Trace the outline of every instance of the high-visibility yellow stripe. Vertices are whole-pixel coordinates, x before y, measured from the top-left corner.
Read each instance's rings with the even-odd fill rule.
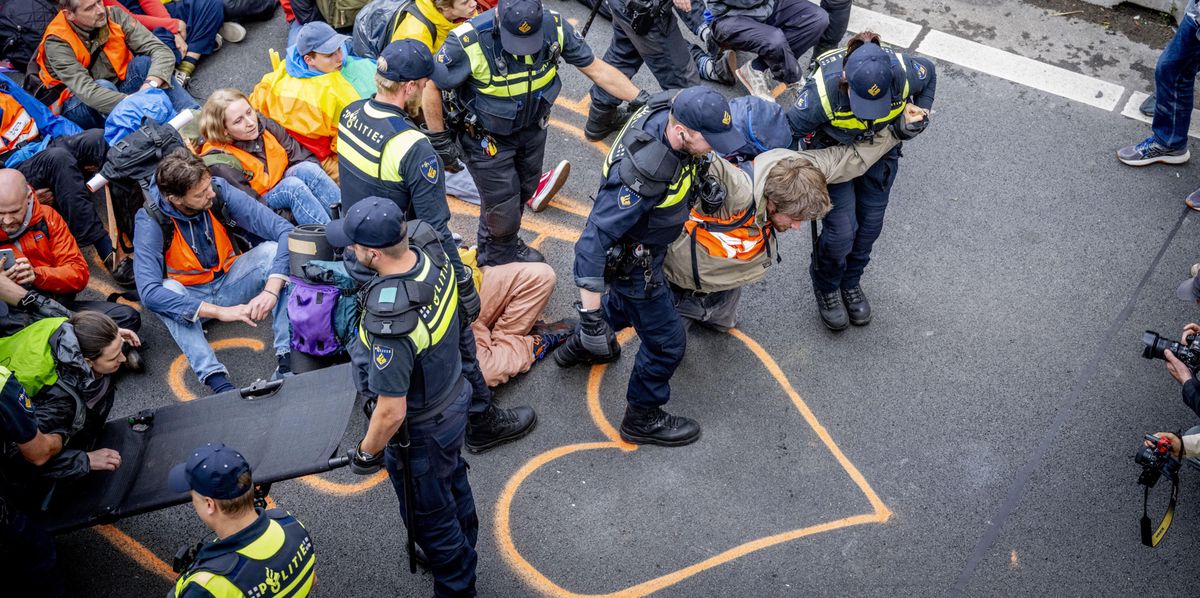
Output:
[[[225,577],[206,571],[201,571],[181,579],[176,585],[175,596],[181,596],[189,583],[194,583],[203,588],[215,598],[244,598],[244,593]]]
[[[818,95],[823,109],[831,125],[837,128],[854,131],[860,130],[865,131],[868,127],[866,122],[857,118],[852,111],[835,111],[829,99],[824,70],[822,65],[814,74]],[[903,55],[890,50],[888,51],[896,58],[901,67],[904,83],[901,98],[907,99],[910,93],[910,87],[907,75],[907,66]],[[901,101],[880,121],[885,122],[891,121],[900,115],[903,111],[905,102]],[[845,52],[839,49],[825,53],[821,58],[833,55],[836,52]],[[843,57],[840,63],[845,63]]]
[[[277,521],[269,518],[267,529],[260,536],[244,547],[237,550],[236,552],[250,559],[264,561],[269,559],[277,553],[283,546],[286,540],[286,533]]]
[[[356,169],[368,176],[374,176],[378,177],[380,169],[380,162],[372,160],[358,152],[357,148],[353,147],[353,144],[343,144],[339,149],[339,156],[345,159]]]
[[[414,129],[408,129],[387,141],[383,149],[378,175],[380,179],[386,182],[401,182],[403,178],[399,167],[405,157],[414,145],[426,137],[419,131]]]
[[[507,75],[494,74],[476,32],[462,47],[471,64],[472,79],[477,82],[476,93],[498,98],[508,98],[531,93],[549,85],[557,75],[557,63],[547,62],[542,66],[536,79],[531,79],[537,72],[526,71]],[[554,19],[559,47],[563,46],[564,32],[560,16],[555,14]],[[474,31],[473,27],[460,26],[453,31],[461,37]],[[532,57],[526,57],[526,64],[532,64]]]
[[[302,598],[308,594],[313,582],[313,569],[315,565],[315,553],[309,552],[309,557],[305,566],[300,572],[298,577],[289,584],[274,595],[274,598]],[[300,584],[299,588],[295,587]]]
[[[359,152],[368,156],[377,161],[381,156],[380,151],[376,149],[369,143],[357,136],[352,130],[342,127],[339,131],[339,136],[343,141],[347,141],[354,145]]]

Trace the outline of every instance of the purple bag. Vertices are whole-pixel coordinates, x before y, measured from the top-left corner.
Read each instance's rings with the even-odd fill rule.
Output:
[[[291,349],[313,356],[325,356],[336,353],[341,347],[334,330],[334,315],[341,292],[335,285],[315,284],[292,275],[287,307],[287,311],[291,324]]]

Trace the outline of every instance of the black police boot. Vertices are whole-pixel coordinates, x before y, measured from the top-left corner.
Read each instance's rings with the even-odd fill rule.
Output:
[[[856,326],[863,326],[868,324],[871,320],[871,307],[860,286],[857,285],[849,289],[841,289],[840,293],[845,306],[848,317],[850,323]]]
[[[698,423],[689,418],[671,415],[660,408],[643,409],[628,405],[619,430],[622,439],[633,444],[652,444],[671,447],[683,446],[694,442],[701,436],[701,429]]]
[[[618,106],[606,107],[599,107],[593,102],[589,108],[589,112],[584,131],[586,139],[590,141],[598,141],[607,137],[620,128],[624,114]]]
[[[545,262],[544,256],[537,250],[527,246],[524,242],[519,240],[519,246],[514,255],[513,262],[523,262],[527,263],[532,262]]]
[[[849,318],[844,305],[839,291],[834,291],[826,293],[817,290],[815,293],[820,316],[824,324],[831,330],[838,331],[846,329],[849,323]]]
[[[572,334],[553,354],[554,360],[558,366],[564,368],[579,365],[590,365],[608,363],[616,361],[621,356],[621,347],[615,336],[610,343],[610,353],[606,358],[590,352],[584,347],[578,334]]]
[[[466,447],[470,453],[481,453],[504,443],[517,440],[529,434],[534,428],[537,422],[537,416],[531,407],[523,406],[507,409],[500,409],[492,405],[483,413],[471,415],[468,422],[466,433]]]

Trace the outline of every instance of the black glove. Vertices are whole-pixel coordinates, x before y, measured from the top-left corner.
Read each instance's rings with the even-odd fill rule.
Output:
[[[459,305],[461,310],[461,314],[465,321],[464,324],[471,324],[478,316],[481,309],[481,300],[475,288],[473,278],[470,274],[463,280],[457,281],[459,298]]]
[[[636,97],[628,102],[628,112],[631,114],[646,105],[649,101],[651,96],[646,90],[640,90]]]
[[[448,172],[453,173],[460,172],[464,167],[461,161],[463,157],[463,151],[454,132],[448,129],[440,132],[428,132],[427,135],[436,152],[442,160],[444,169]]]
[[[350,459],[350,468],[353,473],[359,475],[372,475],[379,471],[383,466],[384,457],[382,452],[377,455],[371,455],[361,452],[361,444],[353,449],[348,449],[347,455]]]
[[[925,130],[928,124],[928,116],[924,117],[920,120],[915,122],[909,123],[904,115],[902,115],[891,123],[892,130],[896,137],[902,141],[904,141],[912,139]]]
[[[599,357],[608,357],[611,352],[611,344],[614,339],[614,334],[604,317],[601,309],[591,310],[585,310],[580,303],[576,302],[575,306],[580,317],[580,326],[578,334],[583,347],[589,352]]]
[[[40,318],[59,317],[70,317],[74,314],[60,303],[36,292],[31,290],[18,302],[18,307]]]

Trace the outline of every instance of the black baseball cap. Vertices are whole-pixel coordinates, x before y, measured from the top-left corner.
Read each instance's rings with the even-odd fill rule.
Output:
[[[390,43],[382,50],[377,60],[377,74],[390,81],[399,82],[415,81],[432,76],[434,68],[434,60],[427,46],[418,40],[412,39],[401,39]]]
[[[381,248],[394,246],[407,236],[407,224],[403,212],[393,200],[376,197],[367,197],[356,203],[344,218],[331,221],[326,228],[326,239],[335,247],[347,247],[353,244],[374,248]]]
[[[221,443],[210,443],[195,449],[186,462],[175,465],[169,472],[168,487],[173,492],[187,492],[191,490],[203,496],[220,500],[230,500],[244,495],[251,487],[250,483],[242,484],[242,475],[250,472],[249,464],[239,452]]]
[[[729,155],[746,144],[746,139],[734,126],[728,102],[721,94],[706,86],[694,86],[685,89],[678,93],[673,100],[670,113],[683,125],[702,134],[706,142],[720,155]]]
[[[500,17],[500,33],[501,45],[506,52],[518,56],[534,55],[543,48],[542,26],[543,22],[543,8],[540,0],[500,0],[496,9]]]
[[[866,43],[856,49],[845,61],[844,73],[848,80],[851,109],[856,117],[863,120],[878,120],[887,116],[891,110],[893,78],[891,58],[878,44]]]

